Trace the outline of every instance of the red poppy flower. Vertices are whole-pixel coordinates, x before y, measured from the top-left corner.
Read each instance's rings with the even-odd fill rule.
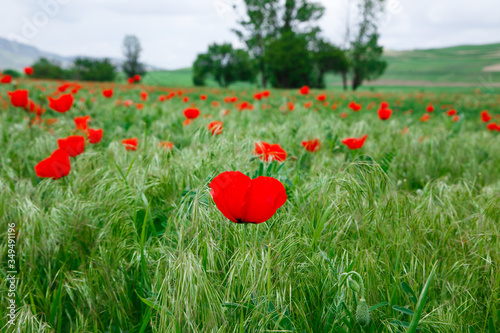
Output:
[[[359,138],[347,138],[342,140],[342,143],[348,147],[349,149],[353,150],[362,148],[365,142],[368,135],[364,135],[363,137]]]
[[[253,98],[257,100],[261,100],[263,98],[263,94],[260,92],[258,92],[254,94],[253,97]]]
[[[389,107],[389,103],[384,101],[385,102],[381,102],[380,107],[382,109],[388,108]]]
[[[96,144],[100,142],[102,138],[103,134],[103,130],[101,129],[96,129],[88,128],[86,132],[88,140],[90,144]]]
[[[214,178],[210,184],[211,191],[210,193],[219,211],[227,218],[233,222],[238,223],[251,223],[255,224],[262,223],[270,219],[276,212],[287,200],[287,196],[283,184],[274,178],[261,176],[253,180],[240,172],[228,171],[220,174]]]
[[[111,98],[113,95],[113,90],[111,89],[106,89],[108,90],[103,90],[102,92],[103,96],[107,98]]]
[[[259,156],[261,160],[268,162],[275,160],[279,162],[283,162],[286,160],[287,154],[285,150],[278,144],[271,144],[264,142],[255,142],[255,150],[252,152],[256,155]]]
[[[138,140],[137,138],[130,138],[122,140],[122,144],[125,146],[126,150],[130,150],[134,151],[137,150]]]
[[[199,117],[200,115],[200,110],[196,108],[188,108],[184,110],[184,116],[188,119],[193,120]]]
[[[310,108],[311,107],[313,103],[310,101],[308,103],[307,101],[304,105],[305,108]]]
[[[226,96],[228,97],[224,97],[224,100],[223,98],[224,103],[234,103],[238,100],[237,97]]]
[[[57,91],[64,92],[70,87],[70,84],[68,83],[63,83],[65,84],[61,84],[57,89],[59,90]]]
[[[424,114],[420,119],[421,122],[426,122],[431,118],[429,114]]]
[[[321,146],[321,144],[318,138],[315,138],[317,139],[306,141],[302,141],[302,144],[305,149],[310,152],[315,152],[319,150]]]
[[[27,108],[29,103],[28,96],[28,91],[26,90],[17,90],[12,92],[8,92],[8,94],[11,100],[11,104],[15,107]]]
[[[310,89],[308,86],[303,86],[300,90],[300,94],[305,95],[307,95],[309,93]]]
[[[266,90],[262,92],[263,97],[267,98],[268,97],[270,96],[270,91],[268,90]]]
[[[24,70],[24,71],[27,76],[31,76],[33,73],[33,68],[29,67],[25,67]]]
[[[148,97],[149,96],[147,92],[143,91],[141,92],[140,93],[140,97],[142,101],[147,101]]]
[[[287,108],[289,111],[293,111],[295,108],[295,106],[293,102],[289,101],[288,103],[287,101]]]
[[[91,117],[87,115],[85,116],[75,117],[74,120],[75,126],[76,124],[76,129],[81,130],[86,130],[88,127],[88,122],[91,121]]]
[[[212,134],[213,135],[218,135],[222,133],[223,123],[224,122],[218,121],[213,121],[208,125],[208,129]]]
[[[129,107],[133,105],[135,103],[131,100],[125,100],[124,105],[127,107]]]
[[[161,94],[158,98],[159,101],[161,102],[165,102],[166,98],[166,96],[162,95]]]
[[[457,114],[457,111],[455,109],[451,109],[446,112],[448,116],[453,116]]]
[[[361,110],[362,108],[362,106],[353,101],[351,101],[348,106],[351,110],[357,112]]]
[[[34,168],[37,176],[43,178],[47,178],[58,179],[65,176],[69,174],[71,168],[69,156],[65,150],[61,149],[57,149],[52,153],[50,157],[39,162]]]
[[[492,117],[488,111],[487,110],[483,110],[485,111],[482,111],[480,115],[481,115],[481,118],[482,122],[488,123],[492,118]]]
[[[132,78],[128,78],[127,81],[129,84],[133,84],[134,83],[134,79]]]
[[[144,104],[140,103],[138,103],[137,102],[136,107],[138,110],[142,110],[144,108]]]
[[[143,79],[142,78],[140,75],[136,74],[135,76],[134,74],[133,81],[138,82],[139,82]]]
[[[348,114],[344,112],[344,113],[339,114],[340,117],[343,118],[347,118]]]
[[[68,111],[72,106],[74,101],[74,97],[70,94],[64,94],[66,95],[61,95],[59,98],[55,99],[51,97],[48,97],[49,101],[49,107],[55,111],[62,113],[64,113]]]
[[[164,141],[163,141],[158,143],[158,146],[165,148],[166,150],[170,150],[173,148],[173,144],[172,142]]]
[[[207,95],[202,94],[201,96],[200,94],[200,99],[204,101],[207,100]]]
[[[321,94],[317,96],[317,100],[321,102],[325,101],[326,100],[326,96],[325,94]]]
[[[430,113],[434,112],[435,108],[434,107],[431,103],[429,103],[426,108],[426,112]]]
[[[1,76],[0,83],[7,84],[11,83],[12,81],[12,76],[10,75],[6,75],[2,77]]]
[[[58,139],[58,144],[59,148],[64,150],[68,153],[70,157],[75,157],[84,152],[85,140],[86,139],[82,136],[68,136],[67,138],[63,139]]]
[[[487,125],[487,129],[490,131],[500,131],[500,125],[499,125],[495,123],[490,123]]]
[[[458,122],[460,119],[461,118],[457,115],[455,115],[452,119],[453,122]]]
[[[391,116],[393,112],[391,109],[387,108],[380,108],[378,111],[378,115],[381,120],[388,120]]]

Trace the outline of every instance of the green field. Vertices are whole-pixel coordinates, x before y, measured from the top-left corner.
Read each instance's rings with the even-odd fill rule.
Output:
[[[489,82],[500,82],[500,68],[495,72],[483,72],[483,68],[488,66],[500,64],[500,44],[491,44],[487,45],[461,46],[447,48],[396,52],[386,52],[385,57],[389,65],[387,71],[382,78],[389,80],[409,80],[407,81],[420,80],[434,82],[468,82],[477,84],[482,80]]]
[[[63,114],[48,110],[42,119],[57,118],[53,125],[27,126],[33,116],[9,104],[6,92],[15,87],[0,85],[0,214],[1,264],[0,325],[2,332],[408,332],[404,325],[416,321],[420,332],[492,332],[500,329],[500,132],[487,131],[478,114],[485,109],[499,115],[500,94],[467,91],[423,93],[409,90],[349,93],[327,92],[328,107],[314,100],[318,90],[305,97],[294,91],[272,90],[269,100],[252,101],[255,90],[183,89],[183,94],[161,103],[157,98],[172,91],[164,88],[116,86],[112,100],[102,97],[101,86],[84,83],[71,110]],[[231,223],[215,206],[208,185],[213,177],[227,170],[274,177],[284,184],[289,199],[268,222],[257,225]],[[91,127],[105,130],[101,143],[85,146],[85,153],[71,159],[71,174],[59,180],[37,178],[33,167],[57,148],[57,139],[78,133],[72,118],[89,114]],[[14,326],[7,325],[7,263],[10,246],[7,240],[8,223],[16,223],[15,261],[17,318]],[[284,164],[261,162],[252,152],[256,141],[279,143],[289,154]],[[361,291],[345,280],[347,272],[357,272],[364,282],[366,303],[371,307],[369,325],[363,328],[355,317]],[[27,88],[37,103],[57,88],[56,84],[22,82],[18,88]],[[369,136],[362,149],[352,152],[341,143],[342,138],[365,135]],[[202,114],[189,125],[183,125],[186,95]],[[234,95],[253,104],[254,110],[237,111],[236,105],[221,102],[224,97]],[[377,116],[378,104],[387,100],[395,114],[383,123]],[[300,141],[319,138],[323,145],[317,153],[305,152]],[[213,137],[206,128],[212,120],[224,121],[223,134]],[[137,151],[126,151],[120,140],[137,136],[139,144]],[[429,101],[437,108],[428,122],[419,122]],[[188,83],[187,70],[161,79]],[[435,270],[425,301],[418,301],[434,266]],[[128,99],[145,105],[141,110],[116,104]],[[456,123],[443,112],[454,106],[460,119]],[[346,105],[353,100],[363,105],[362,112],[352,112]],[[279,111],[289,100],[296,104],[293,112]],[[174,142],[171,152],[157,144],[162,141]],[[140,91],[149,91],[149,101],[141,102]],[[310,109],[302,106],[309,101],[315,102]],[[208,100],[200,101],[199,94],[207,94]]]
[[[484,72],[482,68],[500,64],[500,44],[490,44],[486,45],[461,46],[437,49],[402,51],[387,51],[384,56],[388,64],[388,68],[380,80],[385,81],[395,80],[408,82],[422,81],[433,83],[454,83],[458,82],[469,83],[471,87],[476,86],[484,89],[484,84],[500,82],[500,69],[494,72]],[[167,86],[180,86],[185,87],[192,86],[192,72],[191,68],[178,69],[180,70],[151,72],[145,78],[145,83],[149,84]],[[328,87],[337,89],[341,82],[341,77],[337,75],[327,75],[326,80]],[[251,86],[252,85],[239,83],[234,86],[238,88]],[[208,86],[215,87],[217,82],[209,81]],[[419,86],[419,82],[412,85]]]

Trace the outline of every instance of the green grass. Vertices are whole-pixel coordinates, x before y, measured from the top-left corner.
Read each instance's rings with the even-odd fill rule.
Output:
[[[487,332],[489,318],[500,328],[500,134],[486,131],[478,112],[488,108],[493,113],[498,110],[499,94],[401,92],[328,93],[328,101],[337,103],[336,111],[318,104],[310,110],[301,105],[312,98],[300,97],[296,91],[272,91],[269,110],[261,110],[258,102],[254,111],[240,112],[227,105],[211,108],[210,102],[234,94],[248,101],[254,92],[241,89],[227,92],[212,88],[183,90],[201,110],[203,116],[184,127],[182,112],[187,105],[177,97],[164,103],[156,102],[164,88],[115,89],[113,101],[101,97],[99,86],[87,86],[78,93],[78,101],[71,111],[61,115],[49,110],[45,116],[60,120],[50,128],[27,127],[26,113],[0,102],[0,238],[1,240],[0,327],[2,332],[405,332],[398,324],[415,319],[421,332]],[[288,202],[267,222],[259,225],[238,225],[229,221],[217,209],[209,193],[208,184],[213,176],[230,169],[252,174],[261,168],[261,162],[251,154],[256,140],[278,143],[289,153],[282,169],[270,167],[269,174],[286,184]],[[83,154],[72,159],[71,175],[59,180],[37,179],[33,167],[57,148],[57,139],[75,132],[72,117],[90,114],[92,128],[104,128],[103,142],[87,146]],[[17,326],[6,326],[7,223],[17,223]],[[355,272],[363,279],[368,307],[377,306],[370,311],[370,325],[364,328],[355,321],[359,297],[344,273]],[[430,100],[437,106],[453,103],[462,119],[456,124],[438,108],[428,124],[417,121]],[[150,99],[142,110],[115,105],[116,98],[138,101],[140,89],[150,89]],[[368,103],[386,100],[391,104],[395,113],[389,121],[382,122],[376,116],[376,107],[368,111]],[[347,136],[369,135],[365,146],[355,154],[349,151],[339,141]],[[300,141],[317,137],[322,141],[322,149],[314,154],[305,152]],[[206,126],[211,120],[224,120],[224,134],[215,137],[209,136]],[[120,141],[128,137],[139,137],[139,147],[137,151],[125,151]],[[361,112],[355,113],[345,107],[353,99],[365,105]],[[279,112],[287,100],[295,100],[297,109],[291,113]],[[157,145],[162,140],[173,141],[175,149],[167,151]],[[35,86],[30,86],[30,96],[44,95]],[[220,108],[230,108],[229,116],[221,117]],[[0,87],[0,96],[6,100],[7,86]],[[207,102],[197,99],[202,92],[208,95]],[[349,274],[359,285],[361,281],[355,273]],[[348,118],[339,118],[340,112],[348,112]]]

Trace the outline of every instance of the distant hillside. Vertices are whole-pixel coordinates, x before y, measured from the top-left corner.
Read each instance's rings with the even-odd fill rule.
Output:
[[[496,44],[480,45],[470,45],[436,49],[404,51],[395,52],[393,51],[386,51],[385,58],[389,64],[388,68],[382,79],[387,80],[419,80],[435,82],[478,82],[482,79],[489,81],[490,78],[493,82],[500,82],[500,43]]]
[[[20,71],[25,67],[29,66],[36,62],[39,58],[44,57],[59,62],[62,67],[69,67],[77,57],[82,57],[80,56],[75,56],[67,57],[39,50],[38,48],[25,44],[14,42],[4,38],[0,37],[0,69],[15,69]],[[109,58],[114,65],[120,67],[123,61],[122,59],[113,58]],[[161,70],[160,68],[146,64],[147,70]]]

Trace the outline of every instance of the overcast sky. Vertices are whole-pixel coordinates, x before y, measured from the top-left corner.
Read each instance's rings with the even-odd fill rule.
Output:
[[[210,43],[228,41],[237,45],[238,41],[230,30],[234,26],[235,15],[230,5],[234,0],[25,0],[2,0],[2,9],[0,13],[0,36],[24,41],[45,51],[67,56],[77,55],[121,57],[121,45],[125,34],[133,34],[139,37],[143,48],[142,61],[162,68],[171,69],[191,66],[198,53],[204,52]],[[387,0],[387,10],[380,27],[382,45],[388,49],[399,50],[450,46],[464,44],[479,44],[500,42],[500,0]],[[326,13],[319,23],[326,37],[335,42],[342,42],[349,0],[316,0],[326,6]]]

